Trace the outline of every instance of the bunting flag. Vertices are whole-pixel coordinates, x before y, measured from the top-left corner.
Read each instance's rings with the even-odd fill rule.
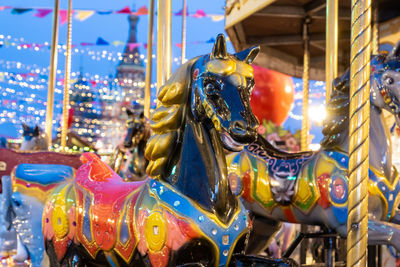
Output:
[[[135,11],[131,10],[129,6],[127,6],[119,10],[74,10],[75,14],[76,14],[74,18],[80,21],[84,21],[90,17],[94,14],[102,15],[119,14],[130,14],[140,16],[144,15],[148,15],[148,9],[146,6],[142,6]],[[50,8],[26,8],[7,6],[0,6],[0,11],[7,9],[11,9],[11,13],[18,15],[26,13],[30,11],[35,11],[34,16],[41,18],[45,17],[54,10]],[[207,14],[203,9],[199,9],[194,13],[189,13],[187,7],[186,11],[186,15],[195,18],[202,18],[207,17],[211,18],[215,22],[221,21],[225,18],[223,14]],[[60,13],[61,20],[61,24],[64,24],[67,20],[67,10],[61,10]],[[183,16],[183,10],[173,13],[174,16]]]
[[[116,13],[121,14],[131,14],[132,12],[129,7],[130,6],[127,6],[122,9],[116,12]]]
[[[137,11],[136,13],[135,11],[135,15],[148,15],[148,10],[146,6],[144,6],[140,7]]]
[[[31,8],[13,8],[11,12],[13,14],[21,14],[34,10]]]
[[[101,45],[99,46],[104,45],[109,45],[109,42],[105,41],[102,37],[98,37],[97,42],[96,40],[96,45]]]
[[[76,13],[75,18],[76,19],[80,21],[83,21],[87,19],[92,16],[95,12],[96,11],[90,10],[75,10]]]
[[[142,43],[128,43],[129,51],[133,51],[132,50],[143,45]]]
[[[36,9],[35,11],[37,12],[33,15],[40,18],[44,18],[45,17],[52,12],[52,9]]]
[[[59,13],[60,19],[60,23],[61,25],[65,24],[68,20],[68,10],[60,10]],[[73,11],[72,12],[73,14]]]

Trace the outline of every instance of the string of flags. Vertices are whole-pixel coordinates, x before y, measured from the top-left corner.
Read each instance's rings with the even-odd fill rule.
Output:
[[[72,11],[75,19],[79,21],[84,21],[86,20],[95,14],[99,15],[103,15],[120,14],[141,16],[148,15],[148,10],[146,6],[142,6],[135,11],[131,10],[129,6],[123,8],[118,10],[98,10],[76,9]],[[31,12],[34,12],[33,15],[39,18],[44,18],[54,11],[52,8],[33,8],[5,6],[0,6],[0,11],[11,10],[11,14],[19,15]],[[203,9],[199,9],[192,13],[187,12],[187,17],[199,18],[203,18],[207,17],[212,19],[212,21],[216,22],[221,21],[225,18],[223,14],[207,14]],[[60,10],[59,13],[60,19],[60,23],[63,24],[67,22],[68,14],[68,10]],[[183,10],[179,11],[174,13],[171,15],[178,16],[183,16]]]
[[[26,49],[31,49],[38,50],[43,48],[50,49],[52,45],[48,42],[40,43],[33,43],[27,42],[22,38],[13,38],[10,36],[5,36],[0,33],[0,48],[4,46],[15,46]],[[83,42],[72,44],[72,48],[76,48],[78,46],[84,47],[93,46],[98,46],[102,47],[107,46],[114,46],[116,47],[127,44],[120,40],[115,40],[111,42],[106,40],[102,37],[98,37],[95,42]],[[147,43],[142,43],[138,42],[136,43],[127,43],[129,51],[131,51],[136,48],[143,47],[147,50]],[[212,44],[216,41],[213,37],[208,40],[204,41],[197,41],[187,42],[186,45],[192,45],[205,44],[209,43]],[[182,43],[175,43],[174,45],[179,48],[182,48]],[[59,44],[59,47],[64,47],[64,45]]]

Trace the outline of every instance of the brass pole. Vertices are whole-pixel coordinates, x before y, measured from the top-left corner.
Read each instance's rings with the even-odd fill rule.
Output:
[[[367,262],[366,251],[367,247],[368,209],[368,187],[369,151],[369,119],[370,107],[369,103],[370,79],[371,32],[371,0],[352,0],[351,31],[350,84],[350,121],[349,132],[350,136],[349,145],[349,184],[347,230],[347,266],[367,266]]]
[[[169,77],[171,72],[171,0],[158,0],[158,6],[157,10],[158,14],[157,21],[157,88],[157,92],[160,87],[164,84]]]
[[[57,61],[58,31],[59,9],[59,0],[54,0],[53,28],[52,33],[51,52],[50,65],[48,85],[48,91],[46,111],[46,127],[45,132],[48,139],[48,146],[50,147],[52,144],[52,133],[54,102],[54,94],[55,82],[57,66]]]
[[[149,26],[148,31],[147,52],[147,63],[146,68],[145,87],[144,108],[144,114],[146,118],[150,117],[151,95],[151,90],[152,64],[153,42],[153,36],[154,14],[154,0],[149,0],[149,15],[148,20]]]
[[[68,9],[68,19],[67,42],[66,59],[65,68],[64,87],[63,110],[63,121],[61,135],[61,143],[62,151],[66,149],[67,136],[68,124],[69,94],[70,84],[71,57],[71,42],[72,36],[71,38],[72,32],[72,0],[69,0]]]
[[[186,60],[185,58],[186,50],[186,12],[187,14],[186,0],[183,0],[183,5],[182,22],[182,41],[181,58],[181,64],[184,64]]]
[[[378,11],[378,4],[376,3],[374,3],[374,7],[372,12],[373,14],[372,33],[372,54],[377,55],[379,52],[379,34]]]
[[[326,104],[329,101],[332,90],[332,84],[333,80],[337,77],[338,61],[338,0],[327,0],[326,5],[326,56],[325,60],[326,76]]]
[[[309,127],[309,118],[308,114],[309,98],[309,63],[310,59],[309,46],[309,42],[308,27],[311,20],[308,16],[304,21],[303,28],[303,39],[304,45],[303,68],[303,105],[302,112],[303,116],[301,134],[301,148],[303,151],[308,150],[309,144],[308,145]]]

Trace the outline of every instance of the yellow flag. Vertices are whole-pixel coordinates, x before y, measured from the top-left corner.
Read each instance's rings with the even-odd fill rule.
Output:
[[[83,21],[87,19],[95,13],[93,10],[75,10],[76,13],[75,18],[76,19],[81,20],[79,21]]]

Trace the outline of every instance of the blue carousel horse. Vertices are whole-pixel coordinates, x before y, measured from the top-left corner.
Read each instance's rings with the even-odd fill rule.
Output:
[[[145,173],[148,163],[148,161],[144,155],[146,144],[151,135],[151,128],[143,113],[137,114],[129,109],[125,109],[129,118],[126,122],[127,132],[123,143],[123,147],[118,146],[115,151],[110,161],[109,165],[115,172],[120,174],[125,179],[129,181],[139,180],[143,180],[146,174]],[[123,162],[125,157],[127,157],[125,162]]]
[[[22,139],[20,150],[24,151],[39,150],[48,150],[48,146],[47,139],[45,135],[40,129],[37,124],[35,127],[31,127],[27,125],[24,123],[22,123],[23,130]]]
[[[195,58],[180,67],[159,91],[157,108],[152,117],[151,124],[153,132],[146,148],[145,155],[150,161],[146,171],[152,178],[138,182],[126,182],[96,156],[90,152],[82,155],[83,165],[78,169],[74,180],[67,182],[55,190],[46,205],[43,217],[43,228],[46,250],[52,266],[218,266],[256,264],[268,266],[289,266],[282,262],[277,263],[263,258],[246,257],[242,254],[251,225],[249,218],[239,198],[233,194],[229,188],[224,148],[233,151],[238,151],[255,140],[258,123],[250,108],[249,98],[254,82],[251,64],[260,48],[252,48],[233,55],[227,54],[224,36],[219,34],[211,54]]]
[[[74,176],[74,169],[68,166],[62,165],[32,164],[20,164],[12,171],[12,177],[6,176],[2,177],[3,196],[0,203],[0,207],[3,212],[1,218],[7,229],[14,229],[18,237],[18,244],[17,253],[13,258],[15,262],[20,263],[30,258],[31,266],[37,267],[46,265],[43,239],[42,228],[42,215],[44,208],[45,201],[55,187]]]
[[[350,76],[349,71],[334,81],[334,90],[328,106],[328,117],[325,122],[323,132],[325,136],[321,144],[321,149],[316,152],[294,153],[290,154],[278,150],[260,136],[242,152],[228,155],[229,177],[232,191],[242,196],[246,207],[261,218],[268,218],[280,221],[313,225],[321,225],[334,230],[343,237],[347,236],[348,163],[349,128],[349,92]],[[399,174],[392,162],[391,136],[385,124],[382,112],[383,108],[392,113],[400,126],[400,42],[390,54],[373,56],[371,60],[370,115],[369,173],[368,200],[369,215],[368,226],[368,241],[370,245],[381,244],[393,245],[400,252],[400,215],[397,209],[400,201],[400,185]],[[264,229],[255,229],[256,234]]]

